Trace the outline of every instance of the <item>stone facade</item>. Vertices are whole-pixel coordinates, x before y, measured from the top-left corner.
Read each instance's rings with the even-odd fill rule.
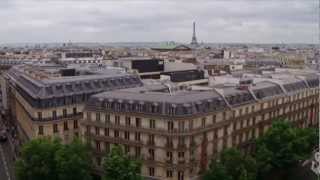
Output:
[[[94,161],[97,169],[101,169],[101,164],[104,154],[109,151],[112,145],[121,145],[128,154],[143,160],[142,174],[147,177],[151,177],[156,179],[187,180],[195,178],[208,167],[211,158],[215,157],[224,149],[230,147],[237,147],[250,151],[252,140],[264,134],[271,125],[274,119],[285,119],[302,128],[315,126],[318,118],[318,99],[319,91],[318,86],[319,82],[315,77],[307,81],[292,82],[289,88],[281,84],[277,85],[272,83],[260,83],[246,90],[225,91],[223,96],[216,96],[216,92],[206,92],[174,94],[146,92],[137,91],[135,92],[123,90],[100,94],[92,96],[85,107],[84,118],[81,123],[81,133],[90,144],[95,153]],[[160,107],[160,111],[154,112],[154,106]]]

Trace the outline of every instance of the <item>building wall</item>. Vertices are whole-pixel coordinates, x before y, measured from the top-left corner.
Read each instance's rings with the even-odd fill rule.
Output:
[[[318,106],[318,95],[315,89],[307,89],[297,93],[282,97],[276,97],[272,99],[264,100],[230,109],[219,112],[190,117],[175,118],[171,117],[165,117],[152,115],[116,112],[107,112],[107,110],[97,109],[90,107],[85,110],[84,117],[82,121],[82,133],[87,141],[91,144],[92,148],[96,153],[94,160],[98,169],[100,169],[102,158],[105,153],[109,151],[111,146],[115,144],[123,145],[124,149],[132,156],[136,156],[137,151],[141,151],[140,155],[143,161],[142,174],[146,176],[153,176],[160,179],[181,179],[188,180],[207,168],[211,158],[215,157],[224,149],[230,147],[238,147],[250,151],[252,139],[256,138],[265,133],[272,123],[275,118],[281,118],[286,119],[298,127],[302,128],[316,125]],[[136,118],[141,119],[141,126],[136,126]],[[131,125],[126,124],[126,117],[130,117],[131,121]],[[136,133],[140,133],[140,140],[135,139]],[[155,123],[155,127],[149,125],[152,119]],[[110,117],[110,122],[106,120],[105,116]],[[172,171],[172,177],[167,177]],[[124,135],[129,133],[129,138]],[[154,135],[154,142],[151,140]],[[179,174],[183,173],[183,178]],[[173,128],[170,127],[173,122]],[[172,160],[170,157],[172,153]]]
[[[57,137],[61,138],[62,142],[65,143],[71,142],[74,136],[79,136],[80,122],[82,115],[84,104],[77,104],[66,106],[62,106],[54,108],[38,109],[33,107],[16,91],[12,88],[10,99],[12,106],[12,114],[15,114],[14,119],[17,123],[19,132],[19,136],[23,143],[31,139],[47,136],[48,137]],[[56,113],[56,117],[53,117],[54,110]],[[76,113],[73,112],[76,107]],[[62,113],[66,111],[67,114]]]

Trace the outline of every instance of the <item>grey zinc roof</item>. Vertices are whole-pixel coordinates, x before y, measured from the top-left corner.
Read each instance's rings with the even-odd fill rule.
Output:
[[[238,87],[227,87],[225,88],[221,88],[220,91],[225,98],[229,105],[233,107],[239,106],[245,104],[254,102],[255,100],[251,93],[250,94],[249,90],[241,90],[236,88]]]
[[[22,89],[27,92],[30,96],[36,99],[45,99],[53,97],[58,97],[69,96],[77,94],[85,94],[110,90],[123,88],[134,87],[142,86],[142,82],[138,76],[124,73],[122,74],[110,74],[88,75],[84,75],[69,77],[62,77],[50,79],[45,79],[41,80],[32,78],[18,68],[22,67],[12,67],[7,74],[10,80],[17,85]]]
[[[102,99],[116,99],[127,100],[140,101],[161,102],[165,102],[175,104],[180,104],[197,102],[210,99],[217,98],[222,98],[216,92],[212,91],[199,92],[197,91],[180,91],[170,95],[170,93],[154,92],[140,92],[136,91],[136,92],[124,90],[118,90],[120,91],[116,91],[106,92],[94,95],[93,98]]]
[[[224,100],[214,91],[208,91],[204,92],[196,91],[180,91],[173,94],[157,92],[143,92],[135,91],[137,92],[122,90],[117,90],[119,91],[114,91],[102,93],[91,96],[87,104],[87,109],[94,109],[99,108],[104,109],[110,107],[113,111],[132,112],[146,113],[149,114],[155,113],[158,115],[181,116],[186,116],[215,111],[226,108],[228,108]]]
[[[261,99],[271,98],[276,96],[285,95],[285,93],[278,84],[266,81],[265,81],[257,83],[254,87],[253,85],[251,88],[252,92],[253,92],[256,97],[256,98]]]

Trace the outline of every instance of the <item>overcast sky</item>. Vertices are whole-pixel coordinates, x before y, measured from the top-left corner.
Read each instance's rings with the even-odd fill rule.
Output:
[[[167,41],[187,42],[191,41],[192,29],[192,22],[197,21],[197,36],[199,41],[216,43],[223,42],[279,43],[316,43],[318,31],[317,19],[318,15],[318,0],[0,0],[0,43],[33,42],[65,42],[69,41],[76,42],[138,42]]]

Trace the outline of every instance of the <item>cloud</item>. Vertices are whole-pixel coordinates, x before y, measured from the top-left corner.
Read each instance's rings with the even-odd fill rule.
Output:
[[[97,0],[0,0],[0,19],[3,23],[0,27],[0,40],[4,42],[64,42],[70,40],[76,42],[121,42],[136,41],[167,41],[172,40],[182,42],[189,42],[191,37],[193,20],[197,21],[197,33],[199,41],[210,42],[227,42],[286,43],[316,43],[318,30],[317,21],[318,8],[317,0],[224,0],[201,0],[197,1],[185,0],[112,0],[105,1]]]

